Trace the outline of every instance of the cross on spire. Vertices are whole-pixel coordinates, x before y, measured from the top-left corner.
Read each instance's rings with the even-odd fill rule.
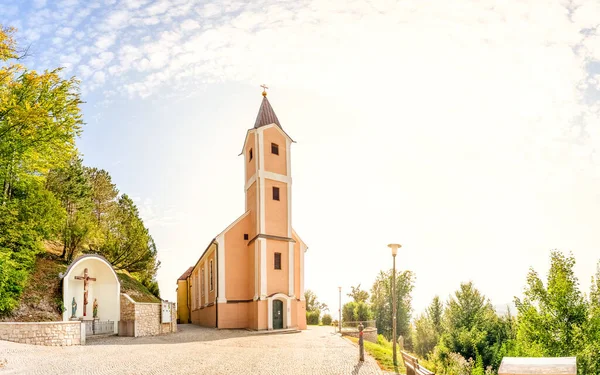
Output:
[[[265,91],[269,88],[264,84],[263,83],[260,87],[264,88],[263,89],[262,96],[265,97],[267,96],[267,92]]]

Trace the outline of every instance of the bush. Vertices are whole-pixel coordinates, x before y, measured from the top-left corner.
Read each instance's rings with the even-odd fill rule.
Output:
[[[342,308],[342,316],[343,322],[351,322],[357,321],[356,314],[356,308],[357,304],[354,302],[349,302],[345,304],[344,304]]]
[[[371,320],[372,316],[369,306],[364,302],[363,303],[362,301],[357,304],[356,305],[354,314],[357,321],[366,321]]]
[[[322,324],[327,326],[331,325],[332,321],[332,318],[330,314],[325,314],[322,318]]]
[[[307,324],[310,325],[317,325],[319,324],[320,316],[320,312],[318,311],[312,311],[306,313]]]

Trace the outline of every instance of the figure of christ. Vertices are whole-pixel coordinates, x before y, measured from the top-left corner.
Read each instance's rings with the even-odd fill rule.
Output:
[[[83,280],[84,282],[84,291],[83,312],[83,316],[86,316],[86,307],[88,303],[88,287],[89,281],[96,281],[96,278],[89,277],[87,268],[85,268],[84,271],[84,276],[75,276],[74,278],[78,280]]]

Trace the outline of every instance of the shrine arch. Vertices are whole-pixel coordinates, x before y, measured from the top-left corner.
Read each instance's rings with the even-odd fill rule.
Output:
[[[69,266],[66,271],[62,276],[63,302],[64,306],[63,321],[76,320],[93,320],[93,308],[94,300],[97,300],[98,306],[98,319],[101,321],[111,321],[115,322],[115,333],[117,333],[120,316],[120,283],[118,277],[111,264],[102,256],[95,254],[86,254],[75,259]],[[83,278],[86,268],[88,277],[88,303],[85,307],[85,316],[84,313],[84,288],[85,282]],[[74,298],[77,305],[75,316],[72,315],[72,302]]]

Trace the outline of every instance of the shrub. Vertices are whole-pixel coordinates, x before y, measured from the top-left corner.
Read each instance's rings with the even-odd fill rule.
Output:
[[[306,313],[307,324],[310,325],[317,325],[319,324],[320,312],[318,311],[312,311]]]
[[[343,304],[342,312],[343,322],[348,322],[353,321],[351,322],[357,321],[356,316],[356,312],[355,314],[357,304],[354,302],[349,302],[344,305]]]
[[[363,321],[371,320],[372,316],[371,311],[369,307],[366,303],[361,301],[361,302],[357,303],[356,305],[354,314],[357,321]]]
[[[332,321],[332,318],[330,314],[325,314],[322,318],[322,324],[325,325],[331,325]]]

